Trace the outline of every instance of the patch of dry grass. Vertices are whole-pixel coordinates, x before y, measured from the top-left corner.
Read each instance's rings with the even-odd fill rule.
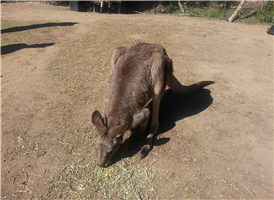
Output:
[[[128,164],[131,160],[127,159],[115,164],[107,168],[101,168],[98,166],[95,152],[92,152],[90,159],[87,160],[79,155],[74,154],[71,165],[63,168],[50,182],[51,182],[46,195],[43,198],[53,199],[58,198],[73,198],[90,199],[98,197],[109,199],[147,199],[151,197],[155,191],[155,189],[150,183],[155,179],[156,172],[148,167],[142,166],[135,162]]]

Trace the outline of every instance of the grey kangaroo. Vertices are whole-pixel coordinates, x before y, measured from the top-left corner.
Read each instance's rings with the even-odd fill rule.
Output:
[[[190,93],[213,83],[213,81],[204,81],[193,84],[189,86],[183,86],[176,78],[173,74],[173,68],[172,61],[168,56],[165,50],[161,45],[143,43],[139,43],[129,48],[121,47],[114,50],[111,60],[111,71],[110,94],[109,100],[105,110],[105,117],[102,117],[99,111],[95,111],[92,115],[92,122],[99,132],[99,136],[97,145],[99,156],[99,166],[103,167],[107,167],[113,154],[119,149],[123,139],[123,135],[126,130],[140,126],[143,131],[149,120],[150,111],[146,106],[152,99],[152,119],[150,131],[140,153],[141,159],[145,157],[152,148],[152,142],[159,126],[158,120],[160,103],[167,86],[177,94],[182,95]]]

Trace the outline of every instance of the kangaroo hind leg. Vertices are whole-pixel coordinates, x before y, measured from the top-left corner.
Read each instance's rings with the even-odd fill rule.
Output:
[[[118,60],[125,52],[127,48],[125,47],[119,47],[115,49],[112,55],[111,60],[111,75],[112,73],[112,72],[114,68],[114,67]]]
[[[150,130],[149,135],[148,135],[144,145],[140,153],[140,157],[141,159],[147,156],[147,155],[152,148],[153,140],[153,139],[157,132],[159,127],[159,113],[160,103],[165,91],[166,87],[166,81],[165,58],[160,54],[158,54],[153,57],[152,62],[151,74],[152,78],[153,87],[153,94],[152,98],[153,106],[152,121]]]

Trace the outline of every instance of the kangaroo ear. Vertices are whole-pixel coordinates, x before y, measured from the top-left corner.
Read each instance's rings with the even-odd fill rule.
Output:
[[[100,135],[105,134],[107,130],[106,126],[105,125],[104,120],[102,116],[99,111],[98,112],[97,110],[93,112],[92,117],[92,122],[97,129]]]
[[[126,123],[115,127],[111,129],[110,130],[110,134],[114,137],[118,138],[121,137],[128,127],[128,123]]]

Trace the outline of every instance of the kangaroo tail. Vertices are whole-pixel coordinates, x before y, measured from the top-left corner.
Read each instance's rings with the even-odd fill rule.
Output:
[[[167,83],[168,87],[176,93],[180,95],[183,95],[191,93],[195,91],[211,84],[216,83],[213,81],[204,81],[198,82],[194,84],[187,86],[182,85],[173,74],[168,80]]]

